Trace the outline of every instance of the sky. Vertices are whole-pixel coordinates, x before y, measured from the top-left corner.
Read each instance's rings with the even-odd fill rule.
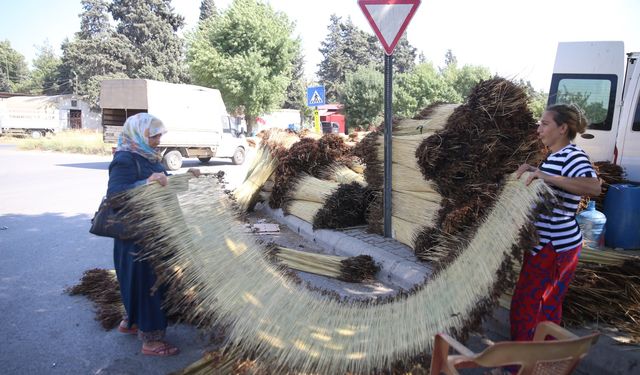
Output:
[[[451,48],[459,63],[486,66],[493,73],[507,78],[529,80],[537,90],[548,91],[557,43],[562,41],[624,40],[626,52],[640,52],[640,1],[636,0],[483,0],[423,0],[407,29],[408,41],[436,66],[443,66],[445,53]],[[0,40],[6,40],[30,62],[35,57],[38,47],[48,42],[58,51],[61,42],[79,30],[79,14],[81,10],[80,0],[0,0]],[[355,0],[268,0],[274,9],[284,13],[296,24],[295,35],[301,38],[306,61],[305,72],[308,79],[314,79],[322,56],[318,50],[327,33],[330,14],[335,14],[344,18],[350,17],[355,24],[367,32],[372,31]],[[198,21],[200,0],[172,0],[174,10],[184,16],[187,24],[183,31],[192,30]],[[216,7],[226,9],[233,0],[215,0]]]

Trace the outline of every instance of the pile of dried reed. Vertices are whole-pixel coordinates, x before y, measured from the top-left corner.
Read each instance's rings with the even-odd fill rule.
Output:
[[[531,220],[531,207],[544,196],[551,194],[547,186],[537,180],[527,187],[521,181],[510,179],[502,190],[500,197],[471,240],[459,252],[459,256],[436,274],[424,285],[383,303],[339,301],[306,289],[291,282],[263,256],[264,250],[254,237],[242,231],[214,179],[201,177],[189,181],[188,191],[176,191],[170,182],[167,187],[152,185],[137,188],[127,192],[128,207],[132,213],[127,219],[138,232],[143,233],[144,256],[153,263],[160,278],[172,284],[180,280],[174,287],[193,294],[193,298],[183,311],[206,321],[230,326],[228,348],[249,355],[269,367],[272,374],[289,368],[292,372],[313,373],[366,373],[388,369],[396,362],[407,360],[430,350],[433,335],[439,331],[462,335],[489,308],[502,269],[509,261],[513,244],[517,242],[519,229]],[[165,206],[168,198],[177,194],[179,209]],[[176,228],[174,215],[181,216],[187,225]],[[494,236],[499,229],[501,236]]]
[[[83,295],[93,302],[96,309],[96,318],[105,330],[110,330],[118,326],[118,325],[125,315],[124,307],[121,300],[118,281],[114,270],[96,269],[85,270],[78,284],[67,289],[66,292],[70,295]]]
[[[299,139],[295,134],[278,129],[268,129],[260,133],[261,143],[244,180],[242,184],[233,191],[232,196],[235,200],[241,212],[246,212],[252,210],[256,203],[261,198],[260,189],[273,174],[280,159],[286,154],[288,149]]]
[[[542,157],[542,146],[537,138],[535,121],[528,107],[528,97],[524,88],[502,78],[494,78],[480,83],[474,87],[464,104],[456,108],[448,119],[445,127],[423,141],[415,152],[422,173],[425,179],[434,181],[438,192],[445,198],[439,211],[436,226],[424,229],[416,238],[416,255],[423,260],[433,260],[433,248],[449,238],[463,234],[469,238],[497,197],[504,182],[504,177],[514,171],[523,163],[537,164]]]
[[[371,195],[368,189],[357,182],[350,182],[352,183],[341,184],[331,195],[327,197],[322,207],[315,215],[313,221],[313,229],[338,229],[362,225],[366,223],[366,211],[371,201]]]
[[[316,177],[319,177],[322,170],[331,164],[344,158],[349,154],[349,148],[341,137],[334,134],[327,134],[318,140],[308,138],[304,138],[292,145],[286,154],[278,160],[278,164],[275,173],[275,184],[270,199],[269,203],[272,208],[281,208],[286,200],[288,190],[292,188],[298,176],[303,173]]]
[[[267,252],[278,261],[292,269],[338,279],[344,281],[354,283],[359,283],[373,280],[380,268],[369,255],[360,255],[353,257],[345,257],[305,252],[292,249],[280,246],[274,246]]]

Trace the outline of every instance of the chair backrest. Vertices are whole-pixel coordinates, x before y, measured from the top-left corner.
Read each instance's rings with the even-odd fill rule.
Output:
[[[454,339],[445,334],[436,335],[432,359],[432,374],[436,375],[442,371],[448,374],[457,374],[456,368],[483,367],[487,368],[502,367],[513,365],[520,367],[518,375],[570,374],[591,347],[597,340],[599,336],[597,332],[583,337],[579,337],[551,322],[543,322],[538,325],[533,341],[523,342],[500,342],[490,346],[482,352],[477,354],[472,352]],[[462,354],[456,355],[448,355],[450,347]],[[557,340],[543,341],[547,336],[551,336]]]
[[[514,342],[506,342],[496,343],[475,357],[475,362],[482,367],[499,367],[509,365],[520,365],[519,374],[525,375],[534,374],[570,374],[580,361],[586,354],[591,346],[597,341],[599,334],[595,333],[587,336],[569,339],[548,341]]]

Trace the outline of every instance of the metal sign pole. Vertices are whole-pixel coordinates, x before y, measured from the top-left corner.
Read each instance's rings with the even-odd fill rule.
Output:
[[[391,196],[392,192],[392,74],[393,54],[385,54],[384,71],[384,116],[385,120],[384,133],[384,193],[383,197],[384,219],[384,236],[388,238],[392,238],[392,200]]]

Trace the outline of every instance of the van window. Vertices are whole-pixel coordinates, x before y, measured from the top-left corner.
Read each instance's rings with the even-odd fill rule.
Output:
[[[588,129],[601,130],[612,130],[613,113],[615,108],[615,96],[617,88],[617,75],[553,74],[552,83],[549,96],[548,105],[559,104],[575,104],[583,109],[589,122]]]
[[[635,131],[640,131],[640,96],[637,101],[634,119],[632,126],[632,130]]]
[[[222,125],[223,133],[231,133],[231,131],[230,120],[228,116],[223,116],[225,115],[221,116],[221,121]]]

